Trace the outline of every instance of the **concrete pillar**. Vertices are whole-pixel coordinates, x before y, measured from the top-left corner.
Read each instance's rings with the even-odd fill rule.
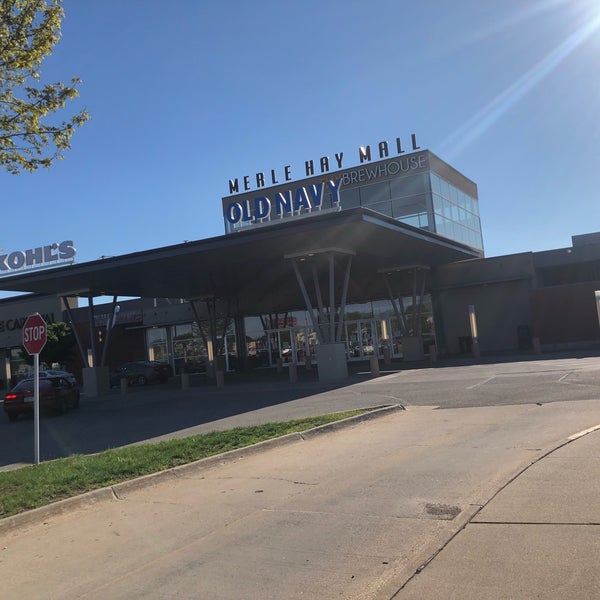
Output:
[[[348,377],[348,373],[346,355],[346,347],[345,343],[327,343],[325,344],[319,344],[316,349],[319,381],[339,381],[344,380]]]
[[[120,391],[121,395],[123,395],[127,394],[128,390],[128,381],[126,377],[121,377],[120,380]]]
[[[419,335],[415,336],[407,336],[402,338],[402,345],[403,361],[419,361],[424,359],[423,342],[422,336]]]
[[[96,397],[108,392],[110,387],[109,367],[90,367],[82,369],[84,391],[87,397]]]

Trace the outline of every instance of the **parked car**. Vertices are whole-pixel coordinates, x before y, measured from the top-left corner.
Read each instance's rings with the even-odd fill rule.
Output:
[[[111,387],[120,385],[121,378],[126,378],[128,385],[145,385],[149,383],[161,382],[166,382],[173,374],[172,368],[168,363],[164,363],[157,361],[132,361],[124,364],[111,373],[110,378],[110,383]]]
[[[50,409],[60,414],[64,414],[68,408],[78,408],[80,401],[80,392],[76,385],[69,382],[66,378],[58,376],[39,377],[39,403],[40,411]],[[20,414],[34,413],[34,378],[28,378],[21,381],[10,390],[4,397],[4,409],[10,421],[16,421]]]
[[[78,383],[76,377],[71,373],[66,371],[55,369],[46,369],[40,371],[39,376],[42,377],[47,377],[58,376],[63,377],[71,383],[77,387]]]

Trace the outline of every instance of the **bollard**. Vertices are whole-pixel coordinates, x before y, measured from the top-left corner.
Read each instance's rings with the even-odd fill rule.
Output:
[[[283,359],[280,357],[276,360],[277,372],[278,374],[282,373],[283,369]]]
[[[433,344],[429,346],[430,360],[435,363],[436,362],[438,357],[437,353],[437,349],[435,344]]]
[[[216,384],[218,388],[222,388],[224,385],[224,372],[221,370],[217,370],[216,373]]]
[[[371,372],[373,376],[379,376],[380,373],[379,368],[379,361],[377,357],[371,357],[370,360],[370,366]]]
[[[390,365],[391,363],[391,352],[390,348],[386,346],[383,350],[384,362],[385,365]]]
[[[536,354],[541,354],[541,346],[539,337],[533,337],[532,340],[532,345],[533,353]]]
[[[306,371],[310,371],[312,367],[311,355],[309,353],[305,355],[305,367]]]
[[[121,379],[120,377],[120,390],[122,395],[126,394],[128,390],[128,381],[126,377],[122,377]]]
[[[297,381],[297,365],[294,363],[290,363],[289,366],[289,381],[293,383]]]
[[[473,340],[472,345],[472,355],[477,361],[480,357],[480,348],[479,343],[477,340]]]
[[[186,389],[189,388],[190,382],[189,373],[185,372],[181,373],[181,385],[182,389]]]

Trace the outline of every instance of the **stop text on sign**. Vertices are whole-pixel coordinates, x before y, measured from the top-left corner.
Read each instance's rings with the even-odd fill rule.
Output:
[[[46,338],[45,337],[46,327],[43,325],[35,325],[24,328],[23,333],[23,337],[24,343],[38,342]]]

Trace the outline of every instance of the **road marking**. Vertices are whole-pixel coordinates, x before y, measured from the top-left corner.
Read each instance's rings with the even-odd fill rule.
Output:
[[[579,438],[590,433],[600,429],[600,424],[596,425],[596,426],[583,430],[568,437],[567,439],[571,441]]]
[[[561,382],[563,382],[564,379],[573,373],[573,371],[571,371],[560,377],[558,381]]]
[[[495,379],[496,376],[492,376],[476,384],[471,385],[466,388],[468,390],[476,388],[485,384],[494,379]]]

